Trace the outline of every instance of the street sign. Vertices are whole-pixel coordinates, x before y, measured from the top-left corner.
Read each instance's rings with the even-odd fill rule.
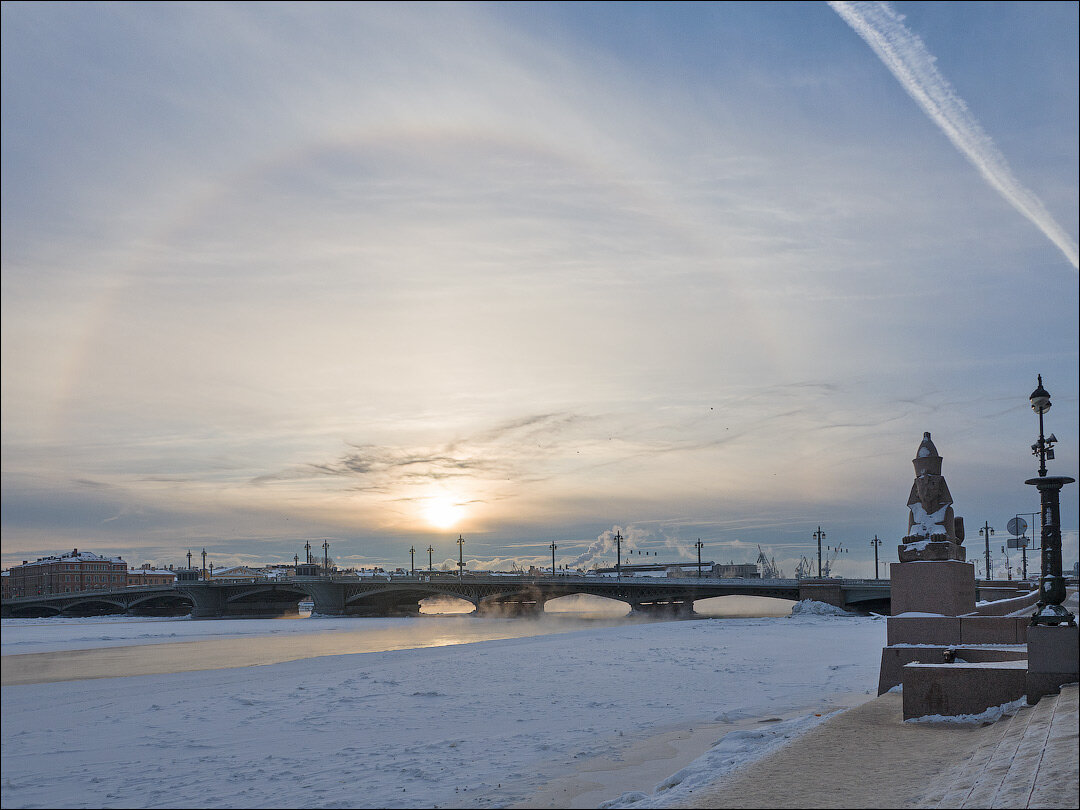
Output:
[[[1027,521],[1023,517],[1016,516],[1008,521],[1007,528],[1010,533],[1014,535],[1022,535],[1028,527]]]
[[[1020,549],[1026,547],[1029,542],[1029,538],[1023,537],[1012,537],[1007,539],[1007,547],[1011,549]]]

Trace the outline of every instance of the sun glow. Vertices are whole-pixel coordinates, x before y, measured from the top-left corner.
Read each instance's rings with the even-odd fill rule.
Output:
[[[463,507],[451,499],[446,497],[431,498],[425,508],[424,516],[428,523],[439,529],[447,529],[452,527],[464,517],[465,511]]]

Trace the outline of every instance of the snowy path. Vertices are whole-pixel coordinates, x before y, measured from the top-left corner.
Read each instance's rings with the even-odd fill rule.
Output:
[[[635,625],[445,647],[335,656],[239,669],[3,687],[1,796],[5,807],[94,806],[334,807],[503,806],[527,799],[536,788],[601,753],[616,761],[636,743],[677,726],[783,714],[827,704],[831,695],[874,690],[885,622],[864,618],[795,617],[788,619],[729,619]]]

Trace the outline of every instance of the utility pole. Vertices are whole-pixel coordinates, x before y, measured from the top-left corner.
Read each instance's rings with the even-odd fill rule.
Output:
[[[415,548],[412,544],[409,551],[410,553],[410,574],[415,576]]]
[[[329,576],[329,569],[328,552],[329,544],[328,540],[324,540],[322,546],[324,550],[324,574]]]
[[[874,540],[870,541],[872,546],[874,546],[875,562],[875,580],[879,579],[878,554],[878,549],[882,542],[875,533]]]
[[[822,540],[826,538],[826,534],[822,530],[820,526],[818,526],[817,531],[812,536],[816,538],[817,544],[818,568],[818,578],[822,578],[822,550],[821,546]]]
[[[429,573],[433,571],[433,565],[432,560],[433,548],[429,543],[429,547],[427,550],[429,554]]]
[[[556,542],[553,540],[550,545],[550,547],[552,554],[552,575],[555,576],[555,552],[557,548]]]
[[[617,531],[615,538],[617,543],[617,564],[616,568],[617,572],[617,578],[621,579],[621,544],[622,540],[621,531]]]
[[[988,523],[984,521],[984,527],[980,528],[979,533],[984,536],[985,542],[985,555],[986,577],[987,581],[992,580],[992,575],[991,554],[990,550],[989,539],[995,532],[994,528],[990,527]]]
[[[699,579],[702,577],[702,566],[701,553],[703,546],[703,544],[700,538],[698,538],[695,546],[697,550],[697,575]]]
[[[1032,551],[1040,550],[1035,543],[1035,538],[1034,525],[1040,513],[1016,513],[1013,521],[1010,521],[1010,525],[1015,526],[1018,530],[1013,533],[1019,536],[1017,541],[1020,546],[1022,553],[1022,579],[1027,581],[1027,569],[1026,548],[1028,540],[1025,534],[1027,527],[1028,529],[1027,521],[1022,520],[1022,517],[1031,517],[1032,539]]]
[[[458,540],[456,541],[459,547],[459,561],[458,565],[459,571],[459,579],[462,577],[464,565],[463,560],[463,548],[464,542],[463,536],[459,534]]]

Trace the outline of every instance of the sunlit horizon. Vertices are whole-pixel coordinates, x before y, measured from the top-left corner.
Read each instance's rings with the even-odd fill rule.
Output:
[[[1039,429],[1027,399],[1041,373],[1054,402],[1046,427],[1060,438],[1052,473],[1077,477],[1080,414],[1080,290],[1072,263],[1080,209],[1076,4],[895,4],[896,16],[921,45],[908,53],[959,107],[927,110],[853,26],[827,4],[224,4],[2,4],[2,566],[78,547],[140,563],[182,564],[190,547],[222,565],[282,563],[327,540],[342,567],[408,566],[411,546],[456,571],[459,534],[468,570],[549,565],[552,541],[558,566],[615,559],[606,539],[617,529],[658,560],[688,560],[699,537],[714,562],[754,562],[760,548],[790,574],[824,527],[844,575],[873,575],[873,536],[886,563],[905,530],[913,455],[925,430],[933,434],[958,516],[1004,533],[1009,518],[1039,509],[1030,447]],[[1080,556],[1080,487],[1061,494],[1065,565]],[[942,132],[961,119],[962,138]]]

